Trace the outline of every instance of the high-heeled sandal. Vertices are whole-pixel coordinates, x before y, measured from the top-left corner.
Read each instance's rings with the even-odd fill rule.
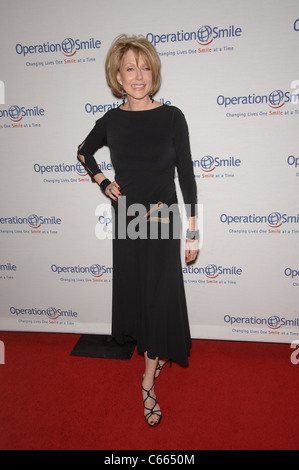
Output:
[[[162,370],[164,366],[168,363],[169,363],[169,368],[173,367],[172,366],[172,360],[168,359],[165,363],[161,365],[158,360],[156,369],[155,374],[155,377],[153,378],[157,379],[159,377]],[[158,375],[156,375],[157,374],[158,372]]]
[[[145,419],[147,423],[150,427],[155,427],[159,425],[161,421],[162,417],[162,411],[160,410],[154,410],[154,409],[158,403],[156,398],[152,397],[150,393],[153,389],[155,384],[153,383],[152,387],[148,390],[146,390],[142,385],[142,390],[147,393],[147,397],[143,400],[144,408],[149,411],[145,416]],[[157,415],[159,418],[157,421],[152,424],[150,423],[150,419],[153,415]],[[152,407],[151,408],[147,407],[145,403],[148,399],[152,400],[154,403]]]

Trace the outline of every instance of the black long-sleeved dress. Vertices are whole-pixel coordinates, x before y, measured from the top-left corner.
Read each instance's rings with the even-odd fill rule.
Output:
[[[85,165],[92,176],[100,171],[93,154],[104,145],[109,147],[116,181],[120,187],[121,196],[117,202],[112,201],[114,219],[113,262],[112,336],[121,344],[129,339],[135,339],[140,352],[147,351],[149,358],[170,358],[183,366],[187,366],[191,342],[180,256],[180,239],[178,234],[180,223],[180,215],[177,205],[177,199],[174,180],[176,167],[184,201],[188,216],[196,215],[196,187],[190,150],[188,130],[184,115],[177,107],[164,105],[145,111],[127,111],[120,108],[112,109],[99,119],[85,141],[79,152],[85,159]]]

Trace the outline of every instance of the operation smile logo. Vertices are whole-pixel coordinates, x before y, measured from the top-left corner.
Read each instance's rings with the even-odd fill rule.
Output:
[[[215,26],[203,25],[195,31],[187,31],[182,30],[175,32],[163,34],[154,34],[150,32],[146,34],[146,39],[147,39],[156,46],[161,44],[170,43],[180,43],[184,42],[195,41],[201,45],[206,46],[210,45],[213,41],[217,39],[232,38],[240,37],[242,33],[242,29],[233,25],[223,28],[224,27]]]
[[[299,287],[299,269],[295,269],[290,267],[286,267],[284,271],[284,276],[291,279],[294,287]]]
[[[188,282],[191,282],[220,284],[236,284],[236,281],[228,280],[224,280],[229,277],[236,279],[243,275],[243,270],[236,266],[230,266],[230,267],[219,265],[214,264],[210,264],[204,267],[188,266],[182,268],[183,275],[204,275],[205,279],[203,280],[197,278],[189,279]]]
[[[61,163],[49,165],[44,165],[37,163],[36,162],[33,166],[34,172],[42,175],[45,174],[66,173],[70,173],[74,172],[75,173],[79,176],[87,176],[88,174],[86,170],[83,165],[79,162],[75,163],[77,164],[69,164]]]
[[[236,224],[267,224],[270,228],[277,229],[285,224],[299,224],[299,214],[295,215],[289,215],[285,213],[281,214],[280,212],[273,212],[268,215],[258,215],[254,214],[244,215],[230,215],[223,213],[220,217],[220,222],[227,225]]]
[[[112,267],[108,267],[104,265],[96,264],[89,266],[74,265],[72,266],[61,266],[53,264],[51,266],[51,271],[60,275],[63,274],[90,274],[94,280],[98,280],[105,274],[112,274]]]
[[[44,318],[44,317],[48,319],[51,324],[54,320],[56,324],[59,323],[55,320],[62,319],[71,319],[78,318],[78,313],[71,310],[65,310],[60,308],[50,307],[46,309],[42,309],[34,307],[28,308],[18,308],[14,306],[10,306],[10,313],[17,317],[21,316],[20,318],[24,317],[28,318],[29,317],[35,318],[40,317]]]
[[[31,228],[35,229],[39,228],[44,224],[61,224],[61,219],[56,219],[55,217],[47,218],[42,217],[44,216],[39,216],[34,214],[28,217],[28,224]]]
[[[46,164],[34,163],[33,166],[34,173],[44,176],[43,181],[45,183],[63,183],[90,182],[90,178],[86,170],[79,160],[76,164],[68,164],[63,162],[55,164],[48,165]],[[112,171],[112,164],[105,161],[101,161],[103,162],[98,163],[99,169],[103,172]]]
[[[223,158],[219,157],[214,157],[210,155],[206,155],[199,160],[194,160],[193,163],[194,169],[199,168],[204,172],[208,174],[214,172],[215,169],[221,169],[226,168],[224,169],[235,167],[240,167],[242,162],[241,163],[241,159],[234,157]]]
[[[242,29],[238,27],[236,28],[233,24],[227,28],[221,29],[216,26],[212,28],[208,25],[200,27],[197,33],[198,38],[197,41],[198,43],[205,46],[210,45],[215,39],[222,38],[240,37],[241,33],[242,33]]]
[[[57,230],[48,230],[51,228],[53,229],[62,224],[62,220],[56,216],[46,217],[34,214],[32,214],[27,217],[21,217],[17,216],[9,217],[0,217],[0,226],[2,225],[15,226],[20,227],[25,225],[31,228],[31,233],[53,233],[57,234]],[[14,233],[29,233],[29,230],[23,230],[15,229]],[[4,230],[0,229],[0,233],[1,232],[13,233],[13,230]]]
[[[299,157],[293,155],[289,155],[287,158],[287,165],[291,167],[295,168],[296,172],[297,173],[295,173],[298,178],[299,174],[299,170],[298,172],[299,164]]]
[[[0,279],[3,280],[12,280],[16,277],[14,275],[16,274],[18,270],[18,266],[12,263],[9,262],[4,264],[0,264]]]
[[[30,45],[23,45],[19,43],[15,46],[16,53],[25,57],[28,55],[37,54],[45,54],[61,52],[64,56],[70,58],[74,56],[78,51],[88,51],[98,49],[101,47],[101,41],[97,40],[92,37],[87,40],[82,41],[79,39],[74,39],[69,37],[58,43],[50,43],[49,41],[38,44]]]
[[[267,318],[265,317],[260,317],[256,316],[246,317],[226,315],[224,317],[224,323],[232,325],[243,325],[247,326],[250,325],[251,327],[255,326],[266,326],[271,330],[278,330],[283,327],[288,327],[286,328],[295,327],[299,327],[299,318],[291,319],[287,319],[278,315],[274,315]],[[257,331],[251,331],[251,333],[257,333]],[[277,335],[280,332],[276,331]],[[238,330],[235,331],[238,332]]]
[[[7,118],[11,121],[13,127],[24,127],[20,123],[24,118],[40,118],[44,117],[45,113],[45,109],[36,105],[30,108],[23,106],[16,105],[12,105],[7,109],[0,109],[0,119]],[[33,128],[35,124],[33,122],[32,126]],[[4,127],[10,127],[8,124],[8,126],[4,125]],[[40,124],[36,124],[36,126],[40,126]],[[29,127],[25,125],[25,127]]]
[[[299,95],[296,90],[295,92],[283,91],[279,89],[275,89],[269,93],[261,95],[255,93],[251,93],[244,95],[234,96],[230,96],[218,95],[216,99],[217,105],[226,109],[230,107],[241,105],[250,105],[265,104],[272,109],[277,111],[271,111],[270,109],[269,115],[276,113],[282,115],[282,111],[279,111],[284,105],[290,103],[297,104]]]

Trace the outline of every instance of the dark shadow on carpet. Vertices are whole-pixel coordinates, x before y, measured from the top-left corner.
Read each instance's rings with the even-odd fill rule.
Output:
[[[81,336],[72,351],[70,355],[73,356],[89,357],[98,358],[115,359],[126,360],[130,360],[134,352],[136,345],[136,341],[127,342],[123,345],[118,344],[111,336],[107,335],[93,335],[87,334]]]

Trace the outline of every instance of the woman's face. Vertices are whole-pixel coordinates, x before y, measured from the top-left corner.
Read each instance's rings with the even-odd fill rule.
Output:
[[[120,69],[117,75],[117,79],[123,88],[128,97],[129,98],[133,98],[135,100],[141,100],[148,96],[150,92],[152,84],[152,72],[141,53],[137,61],[133,51],[130,48],[124,55],[121,64]]]

